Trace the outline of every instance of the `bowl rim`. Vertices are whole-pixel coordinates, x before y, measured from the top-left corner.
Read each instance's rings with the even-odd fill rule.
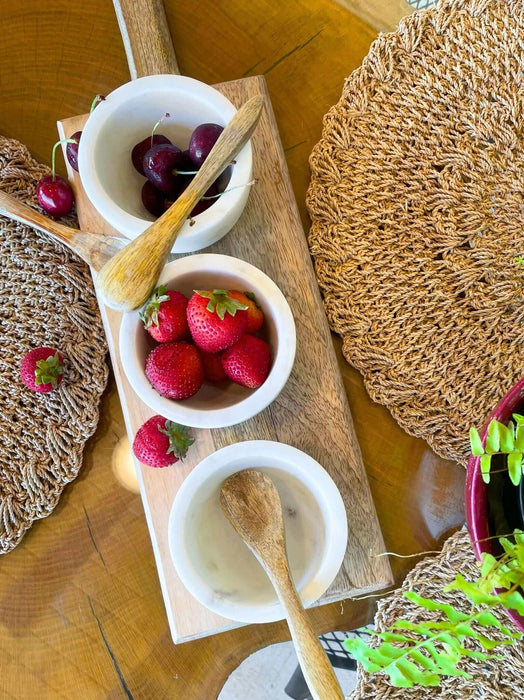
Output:
[[[200,603],[213,612],[228,619],[247,624],[273,622],[285,618],[285,612],[280,603],[270,604],[252,604],[227,601],[213,597],[211,589],[196,572],[186,551],[186,527],[187,517],[193,497],[207,480],[220,471],[223,479],[239,470],[237,466],[230,467],[231,462],[237,457],[250,461],[263,458],[275,459],[276,463],[274,468],[290,474],[301,481],[317,502],[323,517],[325,532],[325,539],[322,556],[317,567],[299,589],[300,597],[305,607],[309,607],[325,593],[337,575],[343,562],[347,547],[348,533],[347,514],[341,494],[331,476],[313,457],[291,445],[267,440],[252,440],[232,444],[213,452],[196,465],[183,482],[173,501],[168,522],[168,547],[175,570],[185,587]]]
[[[135,216],[122,208],[107,194],[98,175],[95,159],[95,150],[94,146],[106,122],[122,104],[152,90],[167,90],[182,87],[213,101],[223,114],[226,123],[233,117],[237,110],[229,100],[216,89],[202,82],[186,76],[161,74],[139,78],[123,84],[110,93],[97,106],[89,116],[83,128],[79,146],[78,159],[80,177],[87,197],[108,222],[122,234],[132,240],[145,230],[153,221]],[[239,187],[223,195],[219,201],[219,210],[216,209],[216,204],[194,218],[194,224],[184,223],[175,243],[177,252],[187,252],[203,247],[202,242],[209,246],[228,232],[213,234],[218,224],[235,210],[242,211],[248,199],[250,187]],[[252,178],[252,152],[251,143],[249,140],[235,159],[228,188],[248,183]]]
[[[145,371],[135,352],[135,343],[128,342],[128,338],[133,338],[140,323],[137,310],[123,314],[119,332],[119,351],[123,371],[131,386],[140,399],[154,411],[171,420],[195,428],[223,428],[243,422],[258,414],[276,399],[285,385],[293,368],[296,351],[296,327],[290,307],[284,295],[276,284],[260,269],[241,259],[219,254],[204,253],[180,258],[169,263],[165,267],[156,285],[171,285],[178,274],[187,274],[214,267],[225,273],[230,272],[253,282],[255,286],[263,284],[271,291],[271,306],[276,307],[275,316],[278,335],[286,333],[286,342],[280,342],[269,374],[264,384],[237,403],[224,408],[205,410],[188,406],[183,403],[166,398],[157,393],[145,375]]]

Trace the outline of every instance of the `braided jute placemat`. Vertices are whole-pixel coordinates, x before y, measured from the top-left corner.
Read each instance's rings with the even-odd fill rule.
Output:
[[[325,116],[322,137],[310,157],[312,176],[307,201],[312,223],[309,241],[332,330],[343,336],[343,350],[347,360],[362,372],[371,399],[386,405],[400,425],[411,434],[426,439],[438,454],[464,463],[468,459],[468,427],[480,424],[524,371],[524,267],[515,259],[524,253],[524,2],[520,0],[441,0],[436,9],[416,13],[404,19],[395,33],[379,35],[361,66],[346,81],[340,101]]]
[[[34,521],[51,513],[66,485],[76,477],[81,465],[84,445],[97,426],[99,400],[107,382],[106,342],[89,271],[86,265],[63,246],[30,228],[0,217],[0,537],[0,553],[6,553],[16,546]],[[0,189],[36,207],[35,183],[50,170],[35,161],[23,144],[0,136]],[[55,347],[63,353],[65,361],[64,378],[58,390],[47,394],[35,393],[24,387],[19,374],[20,363],[27,352],[40,345]]]
[[[493,652],[501,659],[483,662],[472,658],[462,658],[458,666],[474,677],[470,679],[459,677],[442,677],[440,686],[429,688],[418,686],[411,688],[399,688],[392,686],[384,674],[367,675],[359,666],[357,687],[348,700],[422,700],[426,699],[453,700],[516,700],[524,697],[524,644],[519,640],[512,645],[502,645]],[[460,572],[468,580],[476,578],[479,573],[468,532],[464,528],[448,539],[439,555],[420,561],[407,576],[400,590],[379,601],[375,622],[376,631],[387,631],[395,621],[402,619],[417,623],[427,619],[442,620],[439,612],[431,613],[416,606],[402,596],[402,590],[416,592],[423,597],[430,598],[440,603],[449,603],[464,613],[470,613],[471,607],[464,595],[456,591],[444,594],[442,589],[454,580],[456,573]],[[503,625],[513,626],[503,609],[493,608],[492,612]],[[491,638],[499,640],[504,637],[494,626],[489,632]]]

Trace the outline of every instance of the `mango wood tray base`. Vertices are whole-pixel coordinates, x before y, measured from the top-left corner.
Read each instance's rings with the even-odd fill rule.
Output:
[[[252,189],[246,209],[234,229],[223,239],[205,251],[231,255],[244,259],[266,272],[277,284],[286,296],[293,312],[297,328],[297,353],[294,369],[284,390],[270,407],[249,421],[227,429],[194,431],[196,440],[183,464],[160,470],[137,464],[139,483],[170,626],[175,644],[228,630],[239,625],[212,613],[196,601],[179,580],[172,564],[167,544],[167,524],[172,501],[184,478],[202,459],[223,446],[249,439],[275,440],[292,445],[308,453],[326,468],[341,491],[348,517],[349,539],[344,562],[336,579],[317,605],[381,590],[392,584],[391,569],[386,559],[373,556],[385,549],[323,307],[291,186],[276,123],[263,77],[252,77],[215,86],[238,107],[256,93],[266,96],[266,108],[253,137],[254,171],[259,183]],[[118,336],[121,314],[106,307],[99,300],[114,371],[130,441],[140,425],[153,414],[135,395],[123,374],[118,351]],[[85,196],[77,172],[69,171],[76,198],[81,229],[112,233],[113,229],[99,215]],[[87,116],[83,115],[58,122],[61,139],[83,128]]]

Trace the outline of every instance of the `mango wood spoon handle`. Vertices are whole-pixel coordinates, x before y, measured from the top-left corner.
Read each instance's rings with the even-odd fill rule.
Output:
[[[127,239],[115,236],[109,237],[103,234],[86,232],[63,225],[43,215],[9,194],[0,191],[0,214],[11,219],[38,229],[51,237],[65,244],[95,270],[99,270],[124,247]]]
[[[291,578],[287,557],[282,510],[279,494],[269,476],[255,470],[246,470],[232,475],[221,486],[220,498],[222,510],[233,527],[256,556],[268,575],[286,612],[287,620],[300,665],[314,700],[345,700],[330,663],[308,620]]]
[[[149,297],[155,286],[180,229],[195,205],[214,181],[229,164],[249,139],[259,119],[263,106],[263,96],[254,96],[240,108],[226,127],[194,179],[170,208],[154,223],[104,266],[97,278],[98,289],[107,304],[118,310],[127,311],[140,307]]]

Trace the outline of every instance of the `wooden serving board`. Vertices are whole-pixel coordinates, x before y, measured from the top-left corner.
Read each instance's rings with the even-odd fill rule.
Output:
[[[292,445],[306,452],[326,468],[341,491],[348,517],[349,539],[344,562],[334,582],[317,604],[327,603],[380,590],[393,583],[387,559],[371,556],[385,549],[321,299],[291,186],[287,168],[264,78],[254,77],[215,86],[238,107],[255,94],[265,95],[266,107],[252,139],[254,171],[259,183],[252,188],[247,206],[239,221],[229,234],[206,251],[236,256],[253,264],[269,275],[283,291],[293,311],[297,332],[297,350],[294,368],[286,387],[270,407],[246,423],[220,430],[194,430],[195,441],[184,462],[166,469],[152,469],[137,463],[140,488],[173,639],[180,642],[227,630],[239,624],[213,614],[194,599],[177,577],[168,551],[167,526],[171,505],[178,489],[186,476],[202,459],[221,447],[244,440],[257,439],[275,440]],[[115,375],[130,441],[142,423],[153,414],[136,396],[123,374],[118,351],[118,335],[121,315],[100,303]],[[113,229],[100,216],[87,199],[76,172],[70,170],[69,175],[74,188],[81,229],[112,233]],[[66,137],[83,127],[87,116],[83,115],[58,122],[60,137]]]

